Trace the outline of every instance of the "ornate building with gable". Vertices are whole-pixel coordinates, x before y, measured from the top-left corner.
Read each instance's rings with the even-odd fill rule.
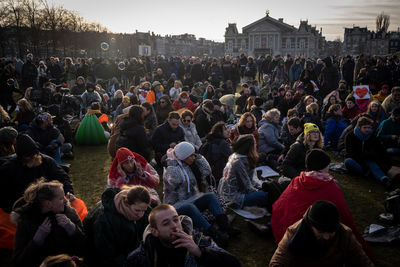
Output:
[[[290,25],[283,22],[283,18],[275,19],[269,16],[267,11],[266,16],[242,28],[242,33],[238,33],[236,23],[229,23],[225,33],[225,54],[236,56],[242,54],[255,57],[268,54],[272,56],[279,55],[284,55],[314,57],[324,55],[326,41],[322,34],[322,28],[320,31],[308,24],[308,21],[300,21],[300,25],[298,29]]]

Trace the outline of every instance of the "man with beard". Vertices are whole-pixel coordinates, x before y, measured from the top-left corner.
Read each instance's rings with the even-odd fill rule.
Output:
[[[40,153],[38,147],[31,137],[23,133],[22,135],[18,136],[16,144],[16,153],[17,157],[10,159],[3,164],[0,168],[1,177],[0,182],[0,208],[9,214],[15,201],[22,196],[28,185],[40,178],[45,177],[46,181],[57,180],[62,183],[65,194],[73,192],[72,184],[68,175],[51,157]]]
[[[331,202],[319,200],[315,202],[307,211],[303,218],[288,228],[272,258],[269,266],[352,266],[375,266],[367,256],[353,234],[351,229],[339,222],[339,213],[335,205]]]
[[[191,219],[186,216],[179,216],[173,206],[166,204],[161,204],[152,210],[149,216],[149,225],[144,232],[142,244],[128,256],[126,266],[156,267],[167,266],[220,266],[241,266],[240,262],[232,255],[217,246],[211,238],[205,236],[201,233],[194,230]]]

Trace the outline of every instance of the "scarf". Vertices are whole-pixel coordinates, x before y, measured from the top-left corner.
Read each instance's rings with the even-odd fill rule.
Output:
[[[372,128],[370,131],[367,135],[363,134],[359,128],[357,127],[354,128],[354,133],[356,137],[362,141],[366,141],[367,140],[371,137],[372,133]]]
[[[133,205],[130,205],[125,201],[127,197],[128,191],[129,190],[123,190],[116,194],[114,198],[114,203],[117,211],[124,216],[127,220],[131,221],[135,221],[134,210],[134,209]]]

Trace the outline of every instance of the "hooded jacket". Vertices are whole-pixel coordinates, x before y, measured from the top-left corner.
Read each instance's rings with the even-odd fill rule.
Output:
[[[117,210],[114,203],[114,197],[122,190],[118,188],[107,188],[102,195],[101,203],[97,205],[94,209],[90,211],[83,222],[84,228],[87,235],[89,252],[89,262],[95,266],[123,266],[127,256],[130,252],[138,247],[145,229],[148,223],[148,216],[151,210],[149,206],[141,219],[137,221],[129,221],[121,214]]]
[[[315,177],[315,172],[301,172],[300,176],[294,178],[279,198],[273,205],[271,221],[271,226],[276,243],[280,242],[285,233],[287,228],[302,218],[309,207],[317,200],[324,200],[329,201],[336,205],[339,213],[340,222],[351,228],[358,241],[362,244],[363,248],[367,255],[373,258],[373,254],[356,227],[349,210],[347,204],[339,187],[333,178],[329,180],[323,180]]]
[[[286,155],[286,156],[283,161],[282,164],[283,175],[290,178],[293,178],[299,175],[301,171],[305,171],[305,160],[306,154],[309,149],[303,144],[304,138],[303,134],[300,134],[295,143],[291,145],[289,150]]]

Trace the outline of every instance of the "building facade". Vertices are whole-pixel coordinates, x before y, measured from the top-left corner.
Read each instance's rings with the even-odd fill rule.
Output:
[[[345,28],[344,37],[343,50],[343,54],[356,55],[362,54],[373,55],[385,55],[393,53],[400,51],[400,31],[394,32],[386,32],[382,31],[378,32],[370,31],[365,27],[362,28],[357,26],[352,27],[354,28]]]
[[[324,54],[325,44],[325,39],[320,31],[308,24],[308,21],[301,21],[298,29],[288,24],[284,23],[282,18],[276,19],[270,17],[267,12],[266,16],[242,28],[242,33],[238,33],[236,23],[229,23],[225,33],[225,54],[236,56],[243,54],[255,57],[268,54],[272,56],[279,55],[284,55],[314,57]]]

